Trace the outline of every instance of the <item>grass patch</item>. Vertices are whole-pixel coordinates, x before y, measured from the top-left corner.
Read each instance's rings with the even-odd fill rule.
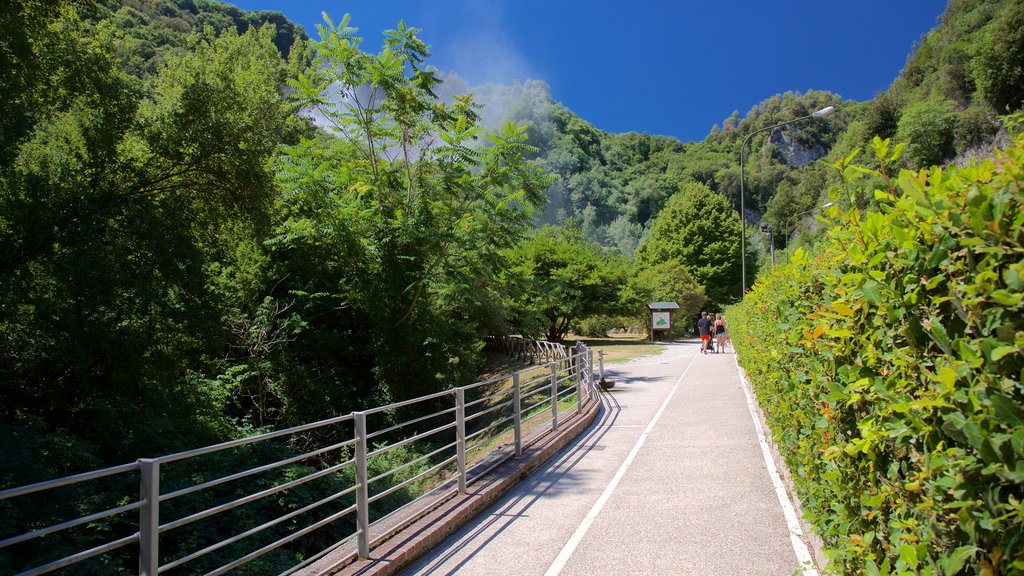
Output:
[[[644,340],[644,335],[627,334],[629,335],[619,335],[602,338],[580,338],[586,345],[592,347],[595,351],[595,364],[597,360],[597,352],[604,351],[604,363],[624,363],[639,358],[657,355],[664,351],[664,345],[660,343],[654,343]]]

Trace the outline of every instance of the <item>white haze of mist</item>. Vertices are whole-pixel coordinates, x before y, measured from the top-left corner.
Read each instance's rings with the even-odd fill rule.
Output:
[[[547,123],[551,101],[550,89],[544,82],[530,79],[541,77],[517,46],[515,38],[509,36],[505,13],[501,3],[470,0],[457,1],[457,9],[472,25],[445,44],[431,46],[431,51],[437,54],[443,53],[444,59],[455,70],[447,72],[432,69],[442,82],[434,89],[440,100],[450,104],[456,95],[474,94],[474,101],[482,107],[477,110],[482,128],[489,132],[499,131],[503,122],[508,121],[531,124],[531,129],[537,129],[536,123]],[[329,121],[316,111],[306,112],[320,127],[334,131]],[[338,110],[344,103],[338,89],[331,89],[328,97]],[[361,91],[360,100],[366,101]]]
[[[432,70],[441,81],[433,90],[440,101],[451,105],[457,95],[473,94],[473,101],[480,107],[476,110],[480,117],[479,125],[488,133],[499,132],[503,123],[509,121],[524,124],[535,130],[548,123],[552,101],[548,85],[538,80],[529,80],[524,83],[516,81],[510,85],[504,84],[486,84],[472,87],[457,74]],[[352,100],[343,95],[337,86],[332,86],[327,91],[328,108],[340,111]],[[338,134],[337,128],[318,110],[306,109],[301,112],[329,132]],[[370,88],[362,87],[356,91],[360,101],[364,106],[370,102]]]
[[[472,94],[480,117],[479,125],[485,133],[499,133],[503,123],[509,121],[528,127],[529,143],[543,147],[556,137],[557,130],[552,119],[552,111],[555,105],[550,95],[550,89],[543,81],[529,80],[523,83],[517,82],[510,85],[494,84],[471,86],[455,73],[447,74],[434,70],[441,82],[435,87],[435,93],[440,101],[451,103],[456,95]],[[563,179],[557,178],[547,190],[548,204],[535,215],[535,225],[561,223],[572,211],[568,190]],[[336,128],[319,111],[307,111],[306,115],[327,131],[342,136]],[[420,156],[425,146],[438,143],[436,139],[429,138],[408,150],[414,158]],[[330,91],[331,107],[337,110],[346,104],[338,90],[334,89]],[[390,158],[399,153],[394,143],[383,142],[382,152]],[[490,144],[487,137],[479,137],[471,146],[482,148]],[[359,95],[361,102],[367,102],[369,90],[361,89]],[[362,134],[349,134],[346,136],[359,138]],[[543,155],[546,151],[538,150]]]

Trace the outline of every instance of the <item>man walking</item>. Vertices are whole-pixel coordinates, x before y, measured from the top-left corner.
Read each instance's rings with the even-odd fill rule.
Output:
[[[712,322],[709,317],[709,315],[706,311],[702,311],[701,316],[697,323],[698,330],[701,340],[701,353],[705,354],[711,341],[711,332]]]

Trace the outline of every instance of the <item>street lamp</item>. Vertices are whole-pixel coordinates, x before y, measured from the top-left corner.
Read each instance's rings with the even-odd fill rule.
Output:
[[[786,227],[785,247],[788,247],[788,239],[792,232],[790,229],[790,224],[798,221],[801,216],[821,210],[826,209],[834,205],[831,201],[823,205],[815,207],[796,214],[792,216],[787,220]]]
[[[741,168],[740,181],[741,245],[742,276],[741,283],[742,289],[741,300],[746,293],[745,238],[745,202],[744,179],[744,152],[747,144],[753,136],[759,133],[795,123],[807,119],[827,116],[835,112],[834,106],[828,106],[811,114],[788,121],[780,123],[753,131],[742,142],[740,151],[741,155],[740,168]]]
[[[760,231],[768,236],[769,242],[771,261],[771,263],[774,267],[775,263],[774,248],[774,229],[771,224],[763,222],[760,225]]]

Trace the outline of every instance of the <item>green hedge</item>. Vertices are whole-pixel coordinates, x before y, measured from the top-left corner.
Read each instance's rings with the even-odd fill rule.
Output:
[[[1023,137],[1003,153],[976,167],[901,173],[894,179],[884,172],[903,150],[877,138],[873,145],[883,167],[879,173],[850,165],[851,156],[835,165],[845,172],[847,194],[858,194],[858,182],[875,182],[879,212],[828,210],[833,229],[812,255],[797,251],[789,265],[767,272],[729,316],[733,341],[791,471],[807,517],[824,539],[832,572],[853,574],[1024,574],[1022,519],[1024,515],[1024,390],[1020,384],[1024,361],[1024,282]],[[843,204],[842,190],[835,191],[837,203]]]

